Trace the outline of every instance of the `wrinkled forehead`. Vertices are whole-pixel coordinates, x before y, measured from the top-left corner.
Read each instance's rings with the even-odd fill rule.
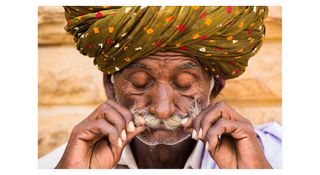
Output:
[[[185,55],[181,53],[176,52],[164,51],[159,51],[154,53],[153,53],[149,55],[146,57],[139,59],[137,62],[145,60],[152,60],[161,61],[165,61],[170,62],[168,61],[184,60],[188,60],[193,61],[198,64],[200,63],[196,60],[197,59]]]
[[[134,62],[124,68],[127,68],[138,67],[152,70],[162,68],[164,68],[168,70],[173,69],[192,68],[202,70],[202,67],[199,61],[195,58],[193,58],[177,52],[160,51],[149,55]]]

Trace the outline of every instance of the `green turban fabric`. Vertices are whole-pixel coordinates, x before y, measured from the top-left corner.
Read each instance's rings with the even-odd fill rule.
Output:
[[[244,72],[250,58],[257,53],[261,46],[265,32],[264,20],[268,13],[268,8],[259,6],[217,6],[149,6],[145,7],[141,6],[121,7],[120,6],[90,7],[79,6],[77,7],[65,7],[65,16],[67,20],[66,31],[74,36],[74,40],[77,48],[81,54],[94,58],[94,63],[103,73],[110,74],[120,70],[135,60],[143,58],[158,51],[163,50],[182,53],[187,56],[198,59],[204,68],[206,70],[214,75],[218,75],[225,79],[229,79],[237,77]]]

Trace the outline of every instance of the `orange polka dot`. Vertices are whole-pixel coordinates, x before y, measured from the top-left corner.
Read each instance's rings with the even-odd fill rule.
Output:
[[[199,34],[195,34],[193,37],[193,39],[196,39],[200,37],[200,35]]]
[[[132,60],[130,59],[132,58],[128,57],[124,59],[126,62],[130,62]]]
[[[205,24],[208,25],[210,25],[212,23],[212,19],[208,18],[205,20]]]
[[[171,16],[165,19],[166,23],[171,22],[174,18],[175,17]]]
[[[243,52],[243,48],[242,48],[237,51],[238,52],[240,53]]]
[[[151,34],[155,31],[151,28],[150,27],[147,31],[146,30],[147,34]]]
[[[227,40],[229,40],[229,41],[233,39],[233,38],[232,34],[231,36],[229,36],[228,35]]]
[[[114,29],[114,27],[110,27],[108,28],[109,32],[109,33],[113,33]]]
[[[94,27],[93,29],[94,33],[97,33],[95,34],[99,33],[99,28],[98,27]]]
[[[240,28],[242,28],[244,26],[244,22],[240,22],[238,26]]]

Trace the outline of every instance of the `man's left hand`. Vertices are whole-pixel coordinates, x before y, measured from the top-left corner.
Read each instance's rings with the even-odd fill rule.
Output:
[[[201,139],[205,144],[210,154],[217,164],[219,168],[272,168],[265,156],[261,145],[254,130],[253,126],[249,120],[243,117],[228,105],[222,101],[217,103],[212,103],[200,113],[192,122],[193,129],[192,137],[195,139]]]

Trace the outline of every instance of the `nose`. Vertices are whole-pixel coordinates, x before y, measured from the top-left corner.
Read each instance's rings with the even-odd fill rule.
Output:
[[[151,95],[152,102],[150,108],[149,107],[150,113],[151,113],[160,119],[164,120],[170,117],[175,113],[174,96],[172,89],[170,88],[168,84],[164,83],[158,83],[158,87],[155,88],[155,91],[154,95]]]

